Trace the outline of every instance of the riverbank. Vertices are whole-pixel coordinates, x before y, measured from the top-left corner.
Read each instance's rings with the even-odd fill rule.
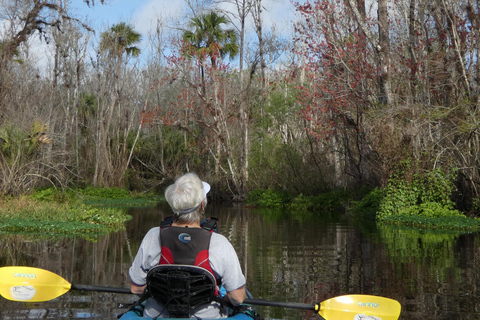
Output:
[[[93,188],[62,190],[49,188],[49,189],[38,190],[31,194],[17,197],[6,197],[0,203],[0,233],[32,234],[50,237],[78,237],[90,238],[124,228],[125,222],[131,218],[126,212],[126,207],[139,206],[155,206],[161,198],[152,194],[134,193],[118,188],[99,189]]]
[[[98,235],[120,230],[130,217],[126,212],[127,207],[155,206],[163,198],[152,193],[137,193],[118,188],[91,188],[62,190],[49,188],[38,190],[31,194],[18,197],[7,197],[0,202],[0,233],[31,234],[49,236],[93,238]],[[298,216],[313,215],[328,215],[343,212],[352,218],[373,221],[384,224],[409,226],[424,229],[440,229],[466,231],[480,231],[480,219],[468,217],[452,207],[450,202],[434,202],[430,201],[418,204],[409,204],[403,199],[392,204],[391,197],[379,189],[361,189],[353,191],[338,190],[314,196],[294,195],[278,190],[267,189],[250,191],[244,205],[268,208],[286,208]]]
[[[250,193],[246,200],[247,205],[259,207],[286,208],[297,214],[305,215],[306,212],[317,215],[328,215],[341,211],[354,219],[374,221],[381,224],[409,226],[421,229],[438,229],[464,231],[480,231],[480,219],[473,217],[468,217],[463,213],[453,208],[453,204],[446,197],[441,201],[434,201],[412,202],[382,190],[376,189],[361,189],[354,191],[339,190],[325,193],[315,196],[305,196],[301,194],[297,196],[293,196],[285,192],[272,190],[256,190]]]

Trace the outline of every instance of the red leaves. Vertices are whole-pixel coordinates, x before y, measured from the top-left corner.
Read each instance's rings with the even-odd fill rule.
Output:
[[[304,66],[309,83],[299,88],[298,102],[303,106],[301,113],[304,120],[308,123],[306,131],[311,135],[317,138],[329,139],[340,128],[347,128],[351,123],[346,123],[345,119],[357,118],[351,116],[368,107],[368,96],[377,94],[368,90],[375,90],[375,86],[378,79],[376,66],[372,64],[370,56],[375,54],[367,44],[365,36],[358,33],[358,27],[344,8],[337,8],[337,4],[329,1],[313,1],[297,7],[303,16],[305,22],[303,26],[298,28],[300,34],[299,39],[304,39],[308,49],[303,53],[307,62]]]

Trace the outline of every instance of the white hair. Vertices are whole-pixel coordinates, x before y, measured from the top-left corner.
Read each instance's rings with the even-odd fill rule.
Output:
[[[187,173],[180,177],[171,185],[165,190],[165,197],[174,213],[173,218],[174,222],[185,223],[199,223],[202,218],[203,210],[206,206],[207,202],[206,195],[206,190],[204,190],[204,185],[196,173]],[[202,203],[204,204],[202,209]]]

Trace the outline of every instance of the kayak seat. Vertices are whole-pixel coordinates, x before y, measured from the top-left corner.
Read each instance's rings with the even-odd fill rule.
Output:
[[[147,272],[147,290],[151,297],[166,308],[172,318],[189,318],[194,312],[197,307],[214,301],[216,297],[216,283],[214,275],[206,269],[200,267],[187,265],[158,265]]]

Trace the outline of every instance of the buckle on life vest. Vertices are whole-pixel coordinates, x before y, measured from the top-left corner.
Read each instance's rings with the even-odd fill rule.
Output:
[[[218,223],[218,218],[214,217],[210,217],[203,220],[200,224],[202,228],[208,231],[213,232],[219,233],[218,226],[217,221]]]

